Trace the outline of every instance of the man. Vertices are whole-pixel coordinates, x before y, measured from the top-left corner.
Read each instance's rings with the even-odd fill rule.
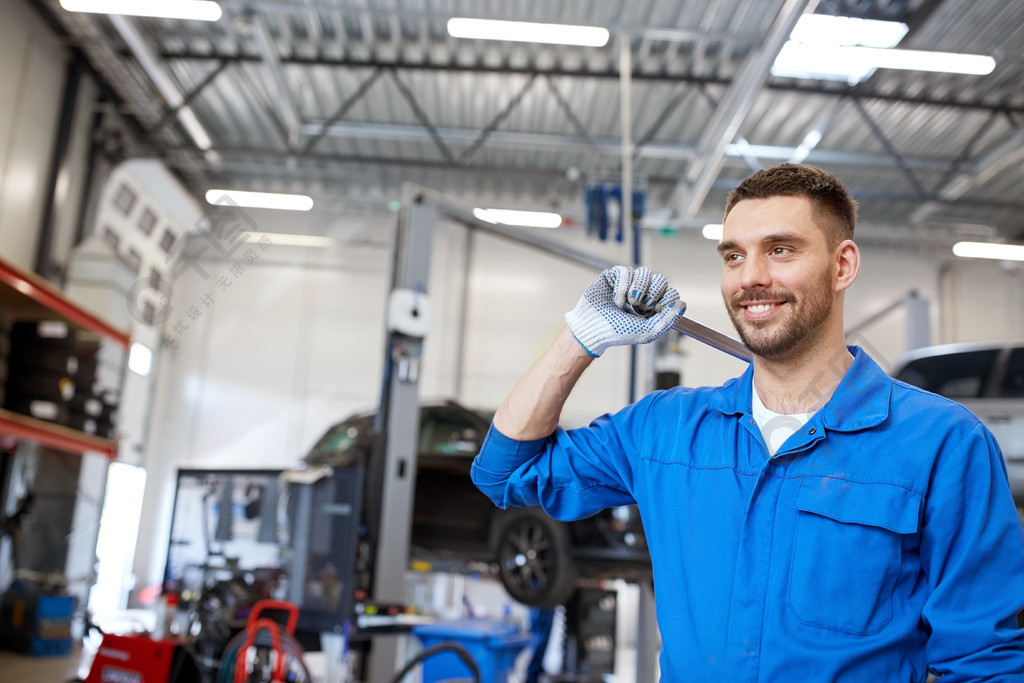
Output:
[[[568,327],[502,403],[472,473],[475,482],[499,507],[540,505],[553,517],[566,520],[588,516],[607,506],[638,503],[651,552],[658,620],[662,638],[661,669],[665,681],[926,681],[929,667],[945,681],[1024,681],[1024,635],[1017,627],[1017,613],[1024,605],[1024,536],[1010,494],[999,449],[989,430],[960,405],[890,379],[861,349],[844,344],[843,293],[857,278],[861,254],[852,239],[857,207],[835,176],[814,167],[786,164],[754,173],[729,195],[719,251],[723,261],[721,290],[728,313],[755,359],[747,372],[720,387],[678,388],[654,393],[583,428],[567,431],[557,425],[561,408],[581,374],[609,345],[648,343],[672,326],[684,307],[661,276],[622,267],[606,271],[567,315]]]

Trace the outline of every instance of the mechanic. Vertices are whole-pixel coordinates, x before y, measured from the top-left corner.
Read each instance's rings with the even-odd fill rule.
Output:
[[[1016,619],[1024,604],[1024,534],[1012,500],[999,447],[982,422],[958,404],[891,379],[862,349],[844,343],[843,294],[858,276],[861,255],[853,239],[857,205],[833,174],[807,165],[785,164],[754,173],[729,194],[719,252],[723,262],[721,293],[731,319],[754,359],[748,371],[721,386],[660,390],[579,430],[558,427],[560,410],[584,370],[610,346],[649,343],[673,326],[685,307],[663,276],[621,266],[604,271],[566,316],[567,328],[501,404],[473,469],[473,480],[499,507],[540,505],[553,518],[572,521],[607,507],[638,503],[651,552],[658,622],[662,638],[661,674],[664,681],[926,681],[929,670],[949,681],[1024,681],[1024,635]]]

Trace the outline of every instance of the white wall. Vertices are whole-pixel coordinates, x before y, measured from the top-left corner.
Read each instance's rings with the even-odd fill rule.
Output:
[[[24,0],[8,0],[0,4],[0,256],[29,271],[35,267],[35,254],[50,186],[50,169],[65,92],[67,68],[71,58],[70,51]],[[51,240],[48,257],[56,271],[42,274],[55,282],[59,281],[60,269],[66,265],[80,218],[91,139],[91,129],[98,88],[86,71],[80,77],[71,124],[64,170],[57,180],[53,207]]]
[[[28,270],[33,269],[36,243],[40,225],[65,76],[65,53],[56,39],[25,2],[0,3],[0,252],[8,261]]]
[[[328,426],[355,411],[373,408],[379,397],[384,350],[384,315],[397,215],[389,213],[340,216],[315,212],[305,216],[253,211],[253,219],[261,232],[305,232],[334,237],[337,245],[332,250],[269,246],[242,274],[231,275],[229,261],[208,262],[209,280],[194,274],[175,283],[173,305],[188,329],[176,334],[177,350],[165,354],[154,430],[147,455],[151,478],[158,471],[164,494],[148,498],[147,505],[163,511],[143,533],[152,550],[140,552],[135,568],[146,583],[161,578],[174,467],[284,467],[301,457]],[[464,227],[443,221],[435,229],[430,286],[432,321],[425,345],[420,384],[421,397],[454,397],[471,406],[494,408],[519,377],[537,360],[563,326],[563,317],[597,273],[545,253],[486,234],[470,235]],[[1009,271],[996,264],[956,264],[946,279],[945,306],[939,294],[940,270],[953,259],[925,255],[916,250],[865,248],[862,275],[847,295],[847,323],[851,326],[882,310],[914,288],[932,304],[932,340],[1024,336],[1021,305],[1024,280],[1021,269]],[[667,274],[688,305],[688,316],[732,335],[718,288],[721,265],[712,243],[693,234],[661,235],[644,235],[645,263]],[[563,423],[575,426],[626,403],[629,351],[613,347],[586,374],[565,408]],[[684,337],[683,380],[688,385],[718,384],[742,371],[746,364]],[[899,308],[863,330],[857,339],[886,368],[906,347],[905,316]],[[587,240],[578,228],[543,235],[610,260],[621,260],[624,247]],[[940,307],[956,306],[949,339],[939,334]],[[215,283],[222,275],[233,283],[225,292]],[[184,315],[190,306],[202,313],[195,321]],[[458,331],[465,298],[465,335]],[[461,392],[458,369],[460,348],[463,354]],[[201,302],[205,293],[213,296],[208,308]]]
[[[942,321],[946,337],[944,341],[955,342],[983,341],[989,339],[1024,338],[1024,264],[1014,264],[975,260],[959,260],[944,272],[941,279],[947,302]]]

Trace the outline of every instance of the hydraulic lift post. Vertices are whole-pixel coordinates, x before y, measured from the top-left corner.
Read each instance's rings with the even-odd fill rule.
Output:
[[[387,369],[381,404],[386,447],[381,481],[373,585],[373,597],[378,603],[405,603],[405,573],[407,569],[416,471],[419,422],[418,381],[423,338],[400,332],[396,327],[409,329],[392,317],[393,308],[389,304],[389,314],[385,364]],[[396,292],[413,292],[426,297],[430,268],[431,243],[437,210],[417,197],[403,203],[399,221],[391,285],[393,301]],[[375,683],[389,681],[401,667],[398,637],[374,637],[370,657],[369,680]],[[398,317],[426,316],[426,310],[417,310],[415,296],[410,299],[412,307],[400,310]]]

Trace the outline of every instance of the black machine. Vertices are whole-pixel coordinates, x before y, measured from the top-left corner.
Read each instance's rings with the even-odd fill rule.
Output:
[[[360,535],[358,516],[363,472],[358,468],[317,471],[314,477],[295,482],[282,470],[179,470],[163,589],[164,594],[179,596],[180,630],[189,637],[193,656],[210,677],[220,675],[225,654],[243,631],[257,602],[269,600],[285,601],[298,607],[293,629],[295,641],[307,649],[319,649],[321,632],[350,633],[354,613],[353,596],[365,594],[366,572],[357,572],[357,551]]]

